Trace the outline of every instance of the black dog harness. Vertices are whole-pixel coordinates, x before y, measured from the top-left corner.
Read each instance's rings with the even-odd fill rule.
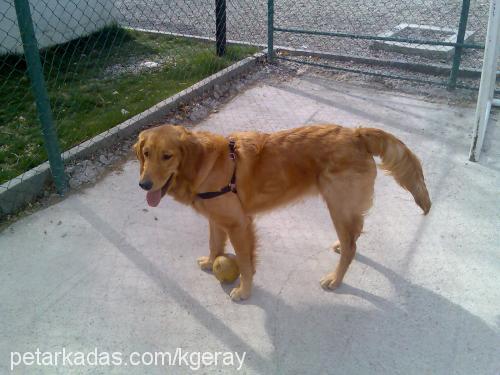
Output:
[[[234,167],[232,176],[229,184],[222,188],[218,191],[214,192],[210,192],[198,193],[197,196],[202,199],[209,199],[214,198],[229,192],[237,193],[236,184],[236,162],[235,143],[235,139],[230,139],[229,144],[229,155],[230,159],[234,161]]]

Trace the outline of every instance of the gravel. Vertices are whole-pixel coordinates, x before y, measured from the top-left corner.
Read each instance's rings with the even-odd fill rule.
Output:
[[[156,71],[161,69],[164,65],[169,64],[175,66],[175,62],[173,57],[169,56],[161,56],[157,55],[159,56],[155,56],[155,61],[147,60],[141,60],[134,56],[127,59],[119,63],[108,66],[103,72],[102,77],[107,79],[120,76],[126,74],[138,74],[145,71]],[[112,93],[117,96],[118,92],[116,91]]]
[[[209,112],[209,109],[201,105],[197,105],[192,111],[188,117],[189,120],[195,122],[199,121],[203,119],[208,116]]]
[[[109,164],[109,160],[108,159],[105,155],[101,155],[99,158],[99,160],[101,163],[101,164],[105,165]]]
[[[462,0],[408,0],[404,1],[390,0],[339,0],[334,2],[327,0],[320,0],[312,2],[304,0],[281,0],[275,2],[275,26],[302,29],[376,35],[389,30],[401,23],[409,23],[454,28],[458,28]],[[120,0],[116,2],[118,23],[127,26],[208,37],[213,37],[215,33],[214,0],[159,2],[152,0]],[[275,45],[349,55],[436,64],[435,60],[384,51],[377,51],[369,49],[372,42],[347,38],[316,36],[275,32]],[[258,44],[265,44],[267,40],[267,0],[229,0],[227,4],[227,39],[243,41]],[[476,32],[476,41],[482,44],[486,32],[489,4],[488,0],[479,0],[471,2],[467,29]],[[481,69],[482,50],[465,50],[462,67]],[[449,64],[448,60],[439,63]]]

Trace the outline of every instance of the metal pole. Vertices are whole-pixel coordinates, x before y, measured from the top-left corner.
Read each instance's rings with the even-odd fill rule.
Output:
[[[274,0],[268,0],[268,54],[268,60],[269,62],[273,62],[274,58]]]
[[[53,120],[49,99],[44,79],[42,67],[38,48],[38,44],[36,39],[28,0],[15,0],[15,7],[26,60],[32,89],[34,94],[39,118],[41,124],[45,147],[47,151],[51,171],[56,187],[58,193],[62,195],[65,191],[67,186],[65,173]]]
[[[226,44],[226,0],[215,0],[216,10],[215,8],[216,16],[216,50],[217,56],[222,56],[225,54]]]
[[[486,37],[480,86],[478,96],[474,122],[473,137],[469,157],[469,161],[478,161],[480,156],[487,128],[492,105],[498,104],[494,101],[493,96],[495,91],[496,79],[497,60],[500,55],[500,0],[491,0],[490,5],[487,34]]]
[[[418,44],[441,46],[450,46],[455,47],[457,43],[455,42],[449,42],[426,40],[411,38],[391,37],[376,35],[360,34],[340,32],[333,32],[292,28],[273,27],[275,32],[282,32],[298,34],[313,35],[330,36],[354,39],[369,40],[374,40],[391,41]],[[479,49],[484,49],[484,46],[480,44],[463,43],[462,48]]]
[[[470,6],[470,0],[463,0],[461,13],[458,31],[457,38],[456,42],[460,45],[455,46],[452,66],[448,82],[448,90],[452,90],[455,89],[461,61],[461,57],[463,48],[462,45],[464,42],[465,35],[468,19],[469,10]]]

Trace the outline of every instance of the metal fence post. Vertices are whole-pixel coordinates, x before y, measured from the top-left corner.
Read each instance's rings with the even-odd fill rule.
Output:
[[[467,25],[470,5],[470,0],[463,0],[462,5],[461,13],[458,30],[457,39],[456,43],[461,44],[455,47],[452,66],[448,82],[448,90],[452,90],[455,89],[461,61],[461,57],[463,49],[461,45],[464,43],[465,34]]]
[[[222,56],[225,54],[226,44],[226,0],[215,0],[216,10],[215,8],[216,16],[216,50],[217,56]]]
[[[497,73],[497,62],[500,55],[500,0],[491,0],[489,14],[487,32],[485,43],[485,49],[483,57],[483,64],[474,122],[473,137],[469,155],[469,161],[478,161],[480,156],[487,129],[489,124],[490,114],[493,106],[500,106],[500,103],[494,97]]]
[[[41,124],[45,147],[47,151],[51,171],[58,193],[62,195],[65,191],[67,186],[67,182],[64,170],[64,165],[62,160],[56,132],[54,127],[54,123],[49,99],[46,87],[36,38],[33,25],[30,8],[28,0],[15,0],[15,8],[26,61],[32,89],[35,98],[38,115]]]
[[[267,48],[268,52],[268,60],[269,62],[273,62],[274,56],[274,0],[268,0],[268,44]]]

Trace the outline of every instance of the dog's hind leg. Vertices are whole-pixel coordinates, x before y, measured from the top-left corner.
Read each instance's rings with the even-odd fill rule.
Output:
[[[340,254],[341,252],[341,245],[339,240],[337,240],[332,246],[332,250],[337,253]],[[356,241],[358,237],[359,239],[359,235],[361,235],[361,231],[356,239]]]
[[[320,185],[320,190],[326,202],[335,228],[338,236],[339,242],[338,246],[334,245],[335,251],[340,251],[340,260],[333,272],[329,273],[322,278],[320,282],[321,286],[326,289],[335,289],[340,285],[355,255],[356,249],[356,242],[363,228],[364,218],[364,213],[368,210],[371,205],[373,193],[373,185],[375,174],[356,174],[352,173],[349,175],[336,175],[332,178],[322,178]]]
[[[218,256],[223,254],[227,240],[227,234],[224,229],[219,226],[211,220],[209,220],[210,237],[209,240],[209,249],[210,251],[209,256],[203,256],[198,258],[197,261],[201,269],[208,270],[212,270],[212,266],[214,261]]]
[[[339,238],[341,253],[340,260],[336,267],[335,271],[326,275],[321,279],[320,283],[323,288],[334,289],[340,285],[351,262],[354,257],[356,250],[356,239],[361,231],[363,224],[363,214],[353,214],[348,216],[336,215],[335,213],[331,216]],[[332,209],[329,204],[330,213],[336,209]]]

